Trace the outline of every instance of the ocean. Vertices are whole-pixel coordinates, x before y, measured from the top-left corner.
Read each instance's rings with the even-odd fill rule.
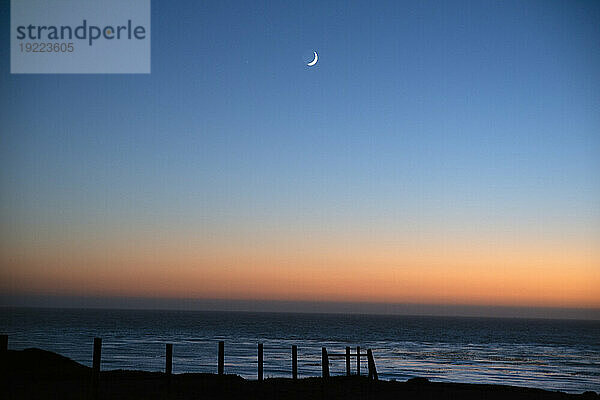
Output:
[[[88,366],[92,363],[93,337],[102,337],[102,369],[136,369],[158,371],[164,370],[165,343],[173,343],[173,372],[217,372],[217,341],[225,341],[225,372],[256,380],[257,360],[257,343],[264,343],[264,377],[289,377],[291,373],[291,345],[298,345],[298,373],[300,377],[321,376],[321,348],[325,346],[330,354],[344,354],[346,346],[372,349],[380,379],[405,380],[414,377],[425,377],[433,381],[499,384],[532,387],[578,393],[590,390],[600,392],[600,321],[372,315],[221,312],[75,309],[25,309],[3,308],[0,312],[0,332],[9,334],[9,349],[39,348],[56,352]],[[345,375],[345,358],[330,358],[331,375]],[[361,373],[367,373],[366,358],[361,363]],[[353,358],[351,371],[355,374],[356,362]]]

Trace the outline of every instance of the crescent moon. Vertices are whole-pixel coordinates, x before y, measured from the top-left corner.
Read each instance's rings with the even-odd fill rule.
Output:
[[[317,63],[318,59],[318,56],[316,50],[314,53],[314,58],[312,62],[311,60],[311,62],[306,65],[308,66],[313,66]]]

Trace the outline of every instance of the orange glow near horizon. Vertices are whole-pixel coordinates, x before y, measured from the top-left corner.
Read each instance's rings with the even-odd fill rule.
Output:
[[[470,241],[468,245],[441,240],[427,243],[414,241],[393,242],[371,241],[323,242],[319,240],[295,242],[273,239],[267,242],[223,243],[188,240],[170,244],[115,242],[92,248],[76,244],[60,252],[51,247],[31,252],[2,250],[1,291],[53,294],[177,298],[279,300],[492,305],[600,308],[600,252],[589,245],[539,243],[526,245],[515,241]]]

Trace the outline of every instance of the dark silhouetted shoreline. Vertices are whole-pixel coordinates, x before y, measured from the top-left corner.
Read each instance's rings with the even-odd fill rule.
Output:
[[[406,382],[369,380],[365,377],[336,376],[325,380],[321,378],[308,378],[296,380],[284,378],[268,378],[262,382],[247,380],[235,375],[225,375],[190,373],[172,375],[170,379],[162,372],[114,370],[100,372],[98,399],[195,399],[199,398],[240,399],[418,399],[600,399],[596,393],[572,394],[535,389],[498,385],[430,382],[421,378],[412,379]],[[94,398],[91,388],[92,369],[55,353],[37,349],[10,350],[2,355],[1,366],[2,384],[0,390],[0,399],[71,399]]]

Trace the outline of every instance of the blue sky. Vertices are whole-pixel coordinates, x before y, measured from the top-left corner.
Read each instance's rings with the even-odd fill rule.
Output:
[[[100,230],[125,232],[214,230],[287,224],[298,232],[316,226],[333,234],[356,230],[383,235],[401,229],[475,235],[490,231],[517,232],[527,236],[598,243],[600,212],[600,4],[593,1],[437,1],[315,2],[153,1],[152,6],[152,73],[148,75],[9,75],[8,28],[1,31],[4,61],[0,63],[1,193],[2,236],[27,248],[41,231],[49,237]],[[8,3],[0,7],[2,26],[9,27]],[[313,69],[305,66],[316,50],[320,60]]]

